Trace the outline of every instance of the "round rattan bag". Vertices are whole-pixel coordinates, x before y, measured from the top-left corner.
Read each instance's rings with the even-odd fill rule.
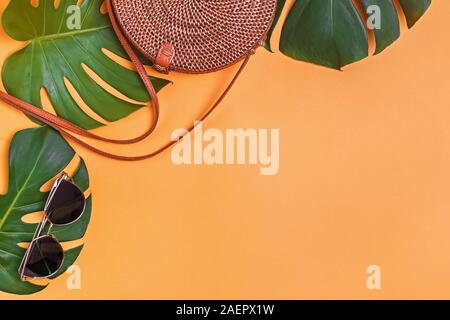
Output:
[[[159,71],[167,71],[171,70],[190,73],[201,73],[219,70],[233,64],[253,52],[264,41],[274,18],[277,4],[277,0],[112,0],[112,5],[119,24],[128,40],[143,54],[154,63]],[[158,66],[158,61],[163,61],[166,66]]]

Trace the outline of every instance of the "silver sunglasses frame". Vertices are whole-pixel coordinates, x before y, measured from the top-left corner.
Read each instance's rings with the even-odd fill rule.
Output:
[[[85,212],[86,207],[87,203],[85,198],[82,212],[79,217],[75,220],[67,224],[55,224],[51,222],[48,216],[48,209],[50,204],[62,181],[66,181],[72,184],[83,194],[84,194],[82,190],[76,185],[71,177],[68,174],[64,173],[55,181],[51,189],[44,208],[44,218],[39,224],[27,249],[20,265],[18,271],[20,278],[23,282],[27,281],[50,278],[58,273],[64,264],[64,256],[58,269],[53,273],[47,276],[43,277],[29,277],[25,276],[25,268],[31,253],[31,249],[34,243],[39,240],[45,238],[50,237],[57,241],[59,245],[59,240],[55,236],[51,234],[51,231],[54,226],[58,226],[58,227],[71,225],[71,224],[75,223],[81,219]],[[47,225],[49,222],[49,227],[47,233],[43,235],[42,234],[44,230]]]

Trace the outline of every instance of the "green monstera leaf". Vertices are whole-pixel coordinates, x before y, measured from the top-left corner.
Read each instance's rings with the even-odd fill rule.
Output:
[[[275,17],[272,25],[267,35],[266,48],[267,49],[272,52],[273,52],[271,46],[270,40],[272,36],[274,30],[279,20],[284,7],[286,2],[286,0],[278,0],[277,3],[277,7]]]
[[[0,291],[16,294],[31,294],[41,290],[46,287],[21,281],[17,270],[26,251],[17,244],[30,242],[37,227],[37,224],[26,223],[22,220],[25,215],[43,210],[48,193],[40,191],[41,187],[65,169],[75,156],[75,152],[69,145],[56,131],[45,126],[35,129],[28,129],[17,133],[11,143],[9,153],[9,175],[8,192],[0,197]],[[90,220],[92,203],[89,196],[84,216],[74,224],[63,227],[54,227],[51,232],[62,242],[77,240],[83,237],[85,233]],[[87,190],[89,186],[88,172],[84,163],[81,159],[78,168],[73,176],[75,183],[83,190]],[[82,246],[65,251],[64,265],[57,277],[74,263],[80,253]]]
[[[104,125],[83,111],[69,92],[65,79],[73,86],[83,101],[98,115],[109,122],[118,120],[129,115],[139,109],[150,99],[137,74],[112,60],[104,53],[104,49],[125,58],[125,54],[113,31],[108,17],[101,12],[102,0],[84,0],[78,10],[75,6],[79,1],[75,0],[60,0],[57,8],[54,0],[40,0],[37,7],[32,5],[30,0],[11,0],[3,15],[3,27],[6,33],[15,40],[28,42],[25,48],[15,53],[6,60],[2,73],[4,86],[9,93],[41,108],[41,89],[46,88],[53,106],[58,115],[86,129],[91,129]],[[105,82],[128,98],[143,103],[131,103],[110,93],[88,74],[89,69]],[[169,81],[155,78],[151,78],[157,90],[163,88]]]
[[[369,55],[368,34],[373,31],[376,43],[375,55],[381,52],[399,38],[400,32],[399,13],[394,1],[397,1],[406,18],[409,29],[422,17],[431,4],[431,0],[299,0],[294,3],[283,26],[280,43],[280,51],[286,55],[295,59],[313,63],[336,69],[365,58]],[[362,16],[357,7],[358,6],[372,18],[379,13],[379,23],[378,28],[368,28],[368,17]],[[285,0],[278,0],[278,16],[287,3]],[[274,26],[278,21],[277,17],[270,32],[271,36]],[[270,44],[266,45],[270,50]]]

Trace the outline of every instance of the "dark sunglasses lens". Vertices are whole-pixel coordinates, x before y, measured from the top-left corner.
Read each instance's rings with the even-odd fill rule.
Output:
[[[48,277],[56,273],[62,265],[64,257],[63,249],[57,240],[50,236],[45,236],[34,241],[31,245],[28,260],[25,266],[24,275],[31,278],[43,278]]]
[[[49,219],[53,224],[58,225],[63,225],[71,223],[77,220],[82,214],[84,210],[85,204],[85,199],[84,195],[77,186],[70,182],[65,180],[62,180],[57,189],[51,201],[47,210],[47,214]]]

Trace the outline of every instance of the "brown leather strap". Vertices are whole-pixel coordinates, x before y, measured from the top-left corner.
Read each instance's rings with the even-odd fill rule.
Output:
[[[106,152],[95,147],[73,135],[74,134],[100,141],[117,144],[133,144],[142,141],[153,133],[157,126],[160,113],[160,109],[158,97],[152,84],[148,77],[143,65],[123,34],[117,21],[111,5],[111,1],[107,0],[107,7],[113,28],[118,38],[124,49],[129,56],[133,64],[148,92],[153,105],[154,114],[151,126],[145,133],[133,139],[119,140],[106,138],[92,133],[70,122],[44,110],[12,96],[0,90],[0,99],[19,110],[45,123],[59,132],[64,136],[83,146],[91,151],[103,156],[113,159],[124,161],[138,161],[155,157],[177,143],[179,141],[172,141],[153,152],[142,156],[126,156],[118,155]],[[250,55],[248,55],[243,62],[236,74],[223,93],[203,116],[198,120],[203,122],[218,106],[224,99],[235,83],[250,59]],[[187,134],[191,132],[196,128],[194,124],[187,130]]]
[[[44,110],[23,102],[15,97],[10,96],[5,93],[0,91],[0,99],[14,106],[29,115],[45,123],[71,132],[82,136],[100,141],[117,144],[133,144],[142,141],[151,135],[154,131],[156,129],[160,114],[160,109],[158,97],[152,84],[148,77],[143,65],[129,44],[122,32],[117,22],[111,6],[110,0],[107,1],[109,15],[114,30],[118,38],[124,49],[129,56],[146,89],[148,92],[152,102],[154,113],[151,125],[147,131],[141,135],[135,138],[122,140],[106,138],[92,133],[66,120],[56,116]]]

